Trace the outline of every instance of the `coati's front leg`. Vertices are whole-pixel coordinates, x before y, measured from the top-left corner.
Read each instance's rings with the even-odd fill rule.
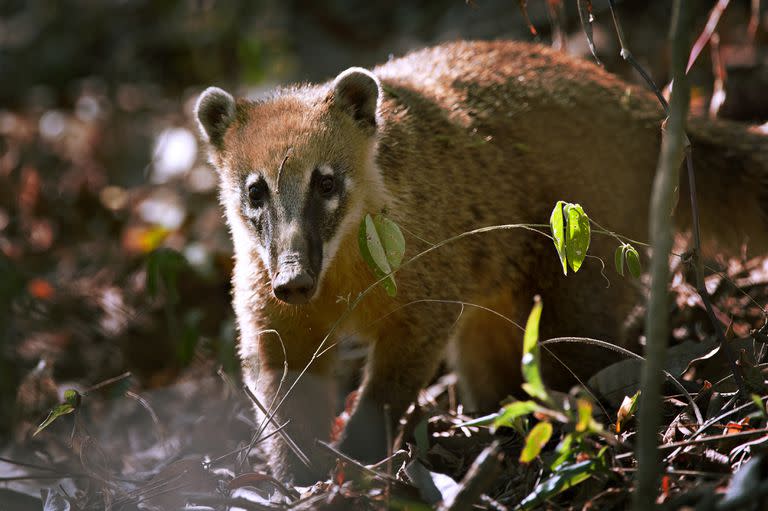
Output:
[[[265,450],[274,475],[279,479],[302,484],[310,484],[327,475],[324,462],[315,455],[316,439],[329,441],[334,411],[335,389],[332,373],[335,350],[330,350],[317,359],[304,371],[323,337],[297,324],[270,324],[255,334],[255,343],[250,350],[245,342],[242,347],[243,369],[246,382],[264,407],[275,411],[273,417],[278,426],[287,425],[284,430],[310,460],[311,466],[304,464],[279,434],[272,435],[267,441]],[[257,410],[259,422],[264,420],[263,414]],[[266,432],[274,431],[273,425]]]
[[[363,382],[359,391],[357,404],[346,426],[340,445],[341,450],[355,459],[368,464],[378,462],[386,456],[391,445],[387,445],[387,427],[394,438],[400,419],[411,403],[417,399],[419,391],[426,385],[434,374],[442,357],[443,342],[447,337],[447,328],[436,327],[418,319],[411,316],[398,323],[387,326],[372,347],[367,363]],[[445,325],[450,326],[449,319]]]

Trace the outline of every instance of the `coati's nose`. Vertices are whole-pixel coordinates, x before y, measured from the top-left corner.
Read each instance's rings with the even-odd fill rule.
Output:
[[[308,303],[314,292],[315,288],[315,279],[305,270],[295,267],[290,267],[279,272],[273,281],[273,291],[277,299],[290,304],[297,305]]]

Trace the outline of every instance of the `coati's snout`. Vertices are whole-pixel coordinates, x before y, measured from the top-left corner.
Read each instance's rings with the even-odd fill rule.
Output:
[[[303,254],[293,251],[287,251],[277,257],[276,264],[271,272],[272,278],[272,288],[274,296],[280,301],[294,305],[300,305],[308,303],[313,296],[317,287],[317,276],[319,272],[318,264],[312,265]]]
[[[307,271],[296,265],[289,265],[282,267],[272,281],[273,292],[276,298],[284,302],[295,305],[299,305],[307,303],[312,297],[316,287],[315,278]]]
[[[262,256],[271,276],[272,291],[276,299],[291,305],[302,305],[308,303],[313,297],[316,291],[322,264],[322,243],[318,236],[311,230],[315,227],[309,222],[303,222],[305,229],[297,228],[298,222],[276,222],[281,232],[269,238],[263,238],[257,242],[264,244]]]

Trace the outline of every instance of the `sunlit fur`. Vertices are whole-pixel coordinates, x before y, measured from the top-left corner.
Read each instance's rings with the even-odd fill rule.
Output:
[[[358,70],[346,72],[353,81],[336,93],[333,83],[284,89],[262,102],[238,101],[233,117],[223,94],[203,96],[198,112],[205,135],[218,141],[216,119],[230,121],[211,153],[211,162],[220,169],[222,198],[235,247],[234,296],[244,377],[266,407],[271,403],[282,378],[286,348],[288,375],[281,387],[284,394],[349,305],[375,280],[358,252],[358,228],[363,214],[384,212],[406,231],[407,259],[444,239],[478,227],[515,223],[546,223],[557,199],[578,202],[601,225],[634,239],[646,239],[649,198],[659,147],[662,112],[653,96],[628,85],[594,65],[539,46],[498,42],[490,43],[455,43],[417,52],[374,69],[382,89]],[[396,274],[398,294],[392,299],[377,286],[334,330],[325,347],[350,334],[372,343],[358,403],[339,446],[362,461],[374,461],[386,452],[385,419],[392,426],[432,376],[453,337],[449,357],[460,376],[463,401],[473,409],[495,409],[502,398],[518,391],[521,332],[507,320],[523,324],[536,294],[543,298],[542,337],[581,334],[624,344],[624,322],[630,310],[641,301],[641,289],[633,282],[608,272],[609,286],[596,259],[588,259],[579,274],[564,276],[550,239],[537,232],[514,230],[467,238],[430,253]],[[300,201],[309,169],[339,161],[347,167],[349,183],[345,214],[331,240],[325,242],[320,287],[308,305],[290,306],[275,299],[255,234],[242,214],[242,176],[260,171],[273,189],[278,169],[290,148],[281,179]],[[767,139],[734,124],[692,121],[690,131],[699,179],[703,233],[740,242],[747,233],[753,242],[765,242]],[[280,425],[290,420],[287,432],[311,455],[314,438],[327,439],[337,402],[332,374],[335,349],[314,361],[275,416]],[[267,449],[276,475],[308,482],[322,473],[322,464],[306,470],[276,435]],[[589,252],[610,262],[617,241],[596,233]],[[604,361],[585,356],[574,370],[585,374]],[[686,184],[682,184],[680,226],[688,222]],[[505,318],[455,300],[493,309]],[[376,118],[364,114],[374,104]]]

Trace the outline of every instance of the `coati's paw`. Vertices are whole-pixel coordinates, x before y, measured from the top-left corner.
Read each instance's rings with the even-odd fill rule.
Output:
[[[386,434],[385,415],[373,407],[359,406],[350,418],[345,428],[341,439],[338,444],[339,451],[364,464],[374,464],[384,459],[388,452]]]
[[[311,486],[318,482],[327,478],[327,474],[324,475],[318,472],[301,465],[301,467],[273,466],[272,471],[275,478],[289,486]]]
[[[303,452],[309,459],[311,466],[307,466],[292,452],[283,441],[274,444],[269,454],[269,464],[274,477],[290,485],[309,486],[319,481],[326,480],[329,476],[331,465],[327,457],[319,456],[317,451],[308,449]]]

